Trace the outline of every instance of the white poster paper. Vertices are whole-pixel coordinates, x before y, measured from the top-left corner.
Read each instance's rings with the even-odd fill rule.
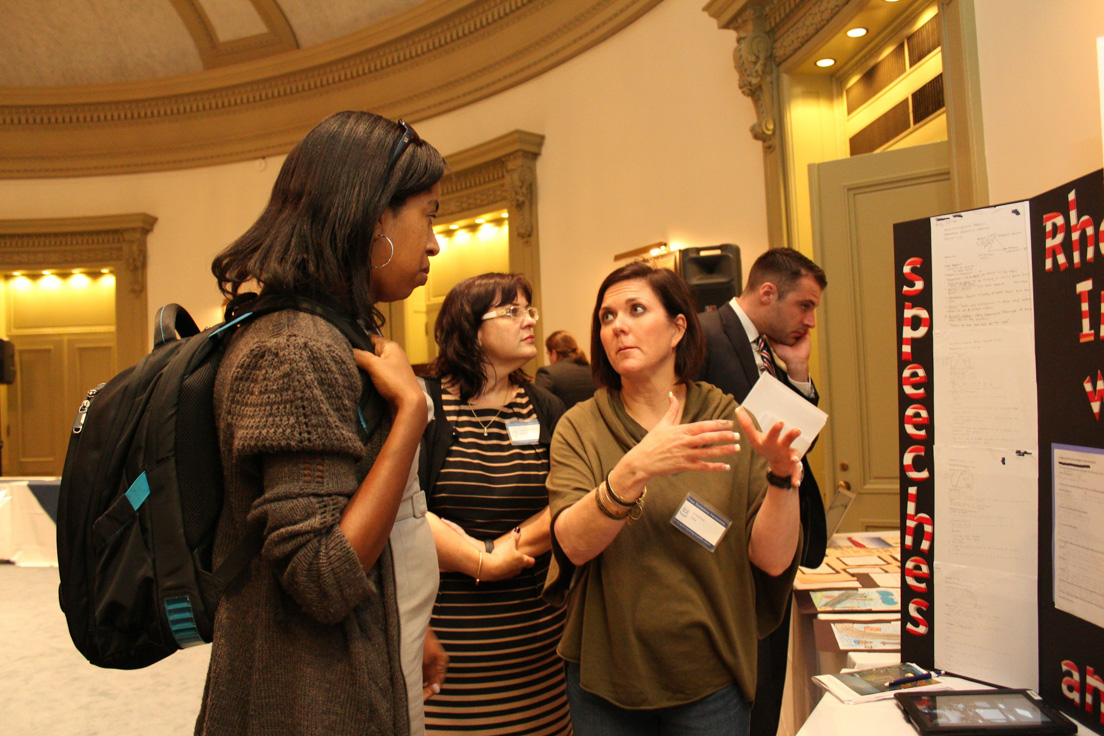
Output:
[[[1010,687],[1038,687],[1037,607],[1038,442],[1033,289],[1028,202],[1021,202],[932,218],[932,345],[939,389],[934,393],[935,547],[935,664],[945,669]]]
[[[935,562],[935,630],[934,663],[937,668],[1007,687],[1038,689],[1037,579],[1034,573],[1023,575],[999,572],[979,567],[941,563]]]
[[[1054,512],[1054,540],[1053,571],[1055,607],[1104,628],[1104,536],[1101,532],[1104,527],[1104,450],[1055,444],[1053,448],[1052,465]]]

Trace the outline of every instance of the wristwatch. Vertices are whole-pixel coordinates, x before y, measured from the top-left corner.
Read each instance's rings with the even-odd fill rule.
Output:
[[[798,486],[792,483],[791,477],[776,475],[772,471],[768,470],[766,477],[768,484],[774,487],[782,489],[796,489]]]
[[[493,553],[495,543],[494,539],[489,538],[484,540],[486,552],[489,553]]]

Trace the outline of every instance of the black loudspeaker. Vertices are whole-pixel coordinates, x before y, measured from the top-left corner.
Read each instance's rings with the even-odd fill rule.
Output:
[[[0,339],[0,384],[10,384],[14,383],[16,370],[15,353],[15,346],[11,341]]]
[[[685,248],[680,251],[679,271],[697,299],[700,310],[715,308],[722,305],[741,292],[742,273],[739,247],[733,244],[722,244],[714,246],[691,248]]]

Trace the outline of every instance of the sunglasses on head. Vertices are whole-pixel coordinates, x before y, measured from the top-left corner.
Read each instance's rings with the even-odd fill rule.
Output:
[[[411,143],[421,140],[420,137],[412,127],[402,119],[398,119],[397,123],[402,129],[402,134],[400,138],[396,143],[390,154],[388,165],[389,169],[393,167]]]

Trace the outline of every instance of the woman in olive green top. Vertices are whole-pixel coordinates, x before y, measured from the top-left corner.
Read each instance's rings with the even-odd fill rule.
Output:
[[[601,285],[592,321],[592,353],[600,389],[593,399],[575,406],[562,418],[552,443],[549,487],[555,557],[544,595],[548,600],[568,606],[568,617],[559,653],[566,661],[571,717],[577,734],[746,734],[751,699],[755,691],[756,641],[779,624],[796,569],[800,537],[796,488],[801,467],[790,446],[798,430],[782,433],[780,424],[763,434],[732,398],[709,384],[690,381],[702,359],[703,343],[691,295],[683,280],[671,272],[636,262],[612,272]],[[733,419],[738,419],[751,448],[740,449]]]

